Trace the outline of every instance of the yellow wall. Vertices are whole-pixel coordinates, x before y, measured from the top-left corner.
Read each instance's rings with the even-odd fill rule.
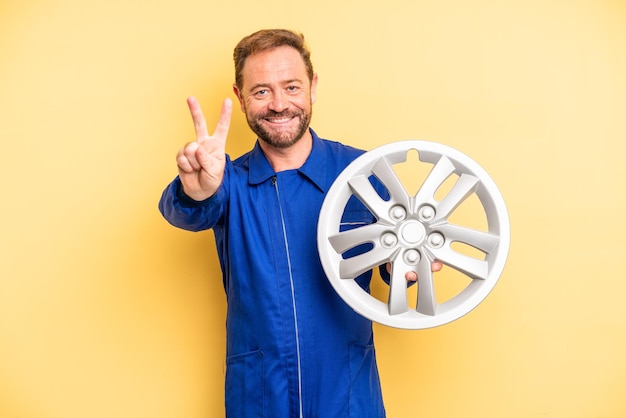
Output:
[[[225,304],[211,232],[193,234],[171,228],[155,208],[162,189],[175,174],[175,152],[194,135],[184,98],[197,94],[211,125],[215,123],[222,97],[232,96],[232,47],[243,36],[262,27],[290,27],[306,33],[320,79],[313,123],[320,135],[368,149],[400,139],[429,139],[458,148],[480,163],[497,182],[509,207],[512,229],[511,253],[502,277],[493,292],[477,309],[458,321],[431,330],[405,331],[376,326],[379,360],[389,417],[455,418],[514,417],[612,418],[625,417],[626,349],[626,271],[624,267],[626,194],[626,4],[622,1],[479,0],[475,1],[317,1],[300,4],[252,1],[40,0],[0,2],[0,193],[0,418],[194,418],[223,416],[224,331]],[[227,152],[238,156],[252,145],[253,138],[239,112],[234,119]]]

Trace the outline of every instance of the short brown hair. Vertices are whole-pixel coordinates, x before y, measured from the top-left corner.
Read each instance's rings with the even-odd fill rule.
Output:
[[[256,32],[243,38],[235,47],[233,55],[235,67],[235,81],[238,88],[242,90],[243,80],[242,71],[246,60],[250,55],[267,50],[283,46],[290,46],[297,50],[300,54],[304,62],[310,82],[314,75],[312,63],[310,57],[310,51],[305,43],[303,34],[284,29],[264,29]]]

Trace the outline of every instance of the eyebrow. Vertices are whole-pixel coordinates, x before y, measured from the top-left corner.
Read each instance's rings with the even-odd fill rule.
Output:
[[[249,91],[251,92],[257,89],[262,88],[267,88],[271,87],[270,84],[266,83],[258,83],[250,88]],[[286,85],[292,84],[294,83],[303,84],[303,80],[296,78],[287,80],[281,82],[281,84]]]

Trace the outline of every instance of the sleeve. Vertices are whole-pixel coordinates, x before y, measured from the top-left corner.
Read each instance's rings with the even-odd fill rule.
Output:
[[[223,183],[215,194],[207,199],[199,202],[192,199],[185,195],[179,177],[176,177],[165,189],[159,202],[159,210],[165,219],[174,226],[182,229],[196,232],[212,228],[222,220],[225,211],[226,199],[225,185]]]

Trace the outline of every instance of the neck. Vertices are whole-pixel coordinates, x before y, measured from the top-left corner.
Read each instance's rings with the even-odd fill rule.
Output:
[[[265,141],[259,140],[259,144],[270,164],[275,172],[297,169],[303,165],[309,156],[312,149],[312,135],[308,130],[303,137],[294,144],[286,148],[279,148],[269,145]]]

